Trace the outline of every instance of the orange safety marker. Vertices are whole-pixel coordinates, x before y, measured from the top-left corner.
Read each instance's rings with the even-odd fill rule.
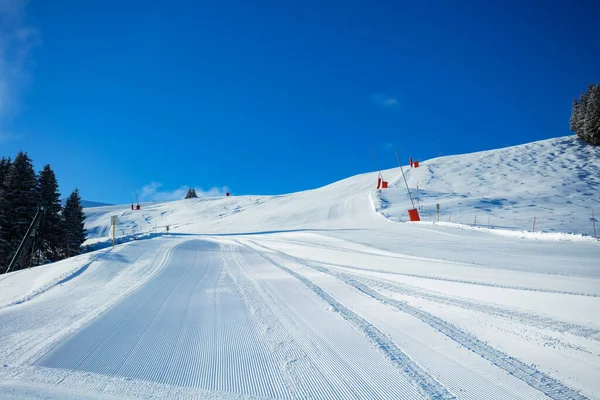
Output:
[[[410,221],[420,221],[418,210],[416,208],[414,209],[409,209],[408,212],[409,217]]]

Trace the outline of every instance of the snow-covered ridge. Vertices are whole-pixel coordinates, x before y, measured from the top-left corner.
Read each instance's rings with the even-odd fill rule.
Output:
[[[441,209],[441,221],[519,231],[532,231],[535,216],[535,231],[571,233],[593,235],[591,216],[593,207],[600,213],[600,149],[589,145],[574,136],[568,136],[540,141],[506,148],[463,155],[447,156],[424,161],[418,169],[406,167],[405,171],[411,191],[416,198],[422,219],[432,221],[436,219],[435,207],[439,202]],[[110,236],[110,215],[116,214],[119,218],[118,236],[123,236],[141,232],[164,231],[167,224],[173,233],[240,233],[323,228],[359,228],[376,226],[384,221],[375,211],[392,221],[407,221],[406,210],[412,207],[403,182],[399,167],[381,172],[391,186],[381,191],[381,195],[374,193],[377,179],[377,171],[348,178],[317,189],[277,196],[246,196],[203,198],[161,203],[144,203],[140,211],[130,209],[130,205],[115,206],[86,209],[88,235],[92,241]]]
[[[545,140],[512,147],[457,156],[442,157],[424,162],[419,169],[410,169],[407,176],[409,185],[418,201],[423,219],[436,220],[436,204],[440,203],[441,213],[440,220],[479,226],[531,231],[535,217],[535,231],[562,232],[593,235],[592,209],[600,213],[600,148],[592,146],[573,136]],[[404,211],[409,203],[405,190],[398,185],[396,189],[382,191],[381,206],[383,214],[394,220],[405,220]]]

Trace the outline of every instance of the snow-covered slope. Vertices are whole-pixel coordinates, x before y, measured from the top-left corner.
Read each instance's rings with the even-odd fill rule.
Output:
[[[533,218],[536,217],[536,231],[569,232],[589,235],[593,233],[591,218],[592,207],[600,213],[600,148],[591,146],[573,135],[500,149],[464,155],[442,157],[424,162],[418,169],[407,169],[408,182],[420,208],[423,219],[436,220],[436,203],[440,203],[441,215],[440,220],[474,225],[476,217],[478,225],[500,227],[529,230],[533,229]],[[411,205],[402,182],[395,182],[397,187],[382,191],[380,206],[383,214],[395,220],[407,220],[406,209]]]
[[[529,231],[536,216],[536,231],[568,232],[592,235],[591,211],[594,206],[600,213],[600,148],[590,146],[573,136],[546,140],[507,148],[464,155],[442,157],[423,162],[418,169],[405,168],[406,177],[420,209],[423,220],[434,220],[436,203],[441,206],[441,220],[473,225],[476,217],[479,225],[513,229]],[[381,219],[375,210],[392,220],[407,221],[407,208],[412,208],[399,168],[383,171],[383,177],[391,183],[389,188],[376,193],[377,172],[361,174],[318,189],[278,196],[247,196],[191,199],[165,203],[144,203],[140,211],[130,209],[129,205],[91,208],[86,210],[88,235],[91,240],[110,236],[110,215],[119,215],[118,236],[156,230],[162,232],[168,224],[172,232],[201,233],[242,233],[317,228],[353,228],[380,225]]]
[[[382,220],[374,212],[370,202],[370,193],[377,183],[377,173],[368,173],[346,179],[318,189],[277,196],[245,196],[191,199],[162,203],[141,203],[141,210],[131,210],[130,205],[92,208],[85,210],[87,218],[86,227],[90,239],[110,236],[110,215],[118,215],[118,234],[127,234],[152,231],[156,224],[163,232],[168,224],[171,232],[200,233],[243,233],[318,228],[353,228],[373,225],[374,221]],[[399,170],[390,172],[390,176],[401,173]]]
[[[551,240],[522,240],[519,235],[498,235],[503,229],[487,230],[443,223],[404,223],[409,202],[399,168],[382,172],[392,187],[376,191],[377,173],[358,175],[315,190],[279,196],[241,196],[146,204],[134,212],[128,205],[86,209],[90,243],[108,244],[111,214],[119,217],[118,233],[125,241],[142,232],[163,232],[168,224],[172,233],[99,250],[56,263],[0,276],[0,399],[124,398],[430,399],[600,399],[600,295],[599,240],[576,235],[568,241],[554,241],[555,233],[537,235]],[[425,161],[419,169],[406,170],[409,184],[421,202],[423,216],[439,201],[443,217],[452,212],[452,220],[490,209],[494,224],[520,228],[518,221],[538,216],[538,227],[587,233],[585,217],[563,210],[585,210],[598,202],[598,148],[584,147],[574,138],[560,138],[505,149]],[[549,215],[544,223],[540,209]]]

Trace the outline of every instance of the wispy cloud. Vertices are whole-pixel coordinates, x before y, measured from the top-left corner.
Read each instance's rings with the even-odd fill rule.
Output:
[[[10,139],[13,136],[8,133],[4,131],[0,130],[0,144],[1,144],[6,141]]]
[[[185,196],[190,187],[186,185],[182,186],[179,188],[171,191],[165,190],[160,190],[163,184],[156,182],[152,182],[142,188],[140,195],[140,201],[151,201],[160,202],[178,200],[184,199]],[[198,197],[213,197],[224,196],[229,189],[225,186],[223,187],[213,187],[207,190],[197,187],[194,188]]]
[[[0,141],[4,141],[13,136],[4,132],[3,128],[7,121],[18,113],[21,91],[28,82],[29,78],[29,66],[31,59],[31,51],[39,42],[39,32],[28,19],[25,9],[28,2],[24,0],[0,0]]]
[[[392,108],[399,107],[400,103],[396,97],[381,93],[371,94],[370,98],[371,102],[380,107],[388,108]]]

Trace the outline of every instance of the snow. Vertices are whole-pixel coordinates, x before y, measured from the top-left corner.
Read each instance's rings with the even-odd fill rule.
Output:
[[[417,169],[406,168],[409,186],[420,202],[423,223],[404,223],[410,203],[399,168],[382,171],[391,188],[375,191],[377,172],[358,175],[318,189],[281,196],[237,196],[142,204],[142,210],[131,210],[129,205],[87,208],[88,247],[98,250],[52,264],[0,276],[0,398],[249,398],[513,399],[544,399],[600,398],[600,262],[600,242],[591,236],[591,208],[598,206],[599,152],[570,136],[486,152],[427,160]],[[119,216],[117,247],[110,248],[110,214]],[[442,221],[434,221],[435,203],[441,204]],[[536,233],[525,227],[536,216]],[[475,212],[481,222],[471,227]]]
[[[503,149],[480,152],[466,155],[442,157],[422,163],[419,168],[410,168],[406,170],[408,183],[420,205],[422,218],[432,221],[436,219],[436,204],[440,204],[441,214],[440,220],[474,225],[476,216],[478,226],[498,228],[522,231],[532,231],[534,216],[536,231],[593,235],[593,226],[591,220],[593,207],[600,213],[600,199],[597,194],[600,189],[600,153],[598,149],[573,136],[551,139]],[[406,210],[410,204],[404,185],[396,179],[396,188],[383,191],[378,205],[383,215],[394,220],[407,220]]]
[[[48,264],[31,269],[24,269],[0,277],[2,288],[0,295],[0,309],[10,305],[18,304],[31,299],[60,284],[82,272],[91,262],[94,256],[87,254],[75,259],[62,260],[53,264]]]

